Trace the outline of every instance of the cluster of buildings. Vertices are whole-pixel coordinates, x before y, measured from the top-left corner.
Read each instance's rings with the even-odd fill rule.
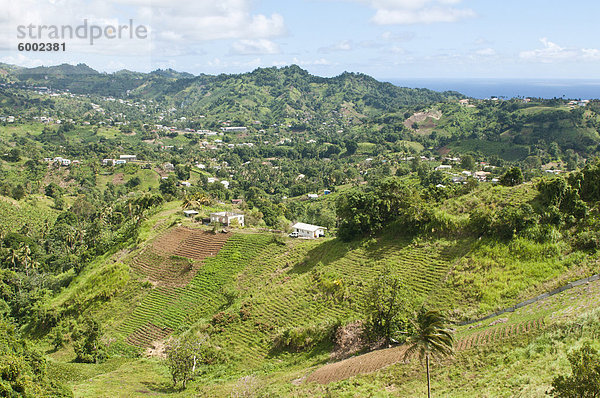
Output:
[[[305,223],[298,222],[292,226],[292,231],[289,235],[290,237],[299,238],[314,239],[325,236],[326,227],[319,226]],[[228,211],[218,212],[210,213],[210,218],[205,220],[213,224],[217,223],[226,226],[236,225],[241,227],[245,227],[245,218],[244,214]],[[199,212],[195,210],[184,210],[183,213],[186,217],[192,218],[198,216]]]
[[[59,157],[55,157],[53,158],[44,158],[44,161],[50,163],[56,164],[60,166],[68,166],[81,164],[79,160],[72,160],[65,158]]]

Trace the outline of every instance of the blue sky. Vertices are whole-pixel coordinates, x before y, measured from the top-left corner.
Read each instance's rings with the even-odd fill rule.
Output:
[[[263,67],[297,64],[316,75],[331,76],[347,71],[362,72],[380,79],[449,78],[499,78],[600,79],[600,41],[596,32],[596,20],[600,12],[600,3],[595,1],[513,0],[294,0],[283,1],[263,0],[178,1],[174,0],[0,0],[0,8],[9,12],[0,18],[0,61],[27,66],[84,62],[98,70],[110,72],[121,69],[144,71],[169,67],[182,71],[211,74],[244,72]],[[115,39],[99,38],[93,46],[83,39],[52,40],[66,43],[67,51],[57,53],[17,52],[17,43],[41,40],[17,38],[17,25],[81,25],[85,19],[101,27],[128,23],[131,18],[136,25],[146,25],[151,33],[144,39]]]

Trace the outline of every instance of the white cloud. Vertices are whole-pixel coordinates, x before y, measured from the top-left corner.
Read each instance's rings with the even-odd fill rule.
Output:
[[[385,31],[381,36],[382,39],[390,41],[399,41],[404,42],[413,40],[415,37],[415,33],[413,32],[398,32],[394,33],[389,31]]]
[[[372,18],[372,22],[379,25],[388,25],[427,24],[441,22],[455,22],[462,19],[474,17],[476,15],[474,11],[468,8],[455,7],[460,4],[463,0],[357,0],[366,4],[375,9],[375,14]]]
[[[295,57],[290,60],[282,61],[276,61],[272,63],[272,66],[276,66],[279,67],[288,65],[293,64],[303,67],[314,66],[327,66],[334,65],[328,59],[322,58],[311,60],[306,60]]]
[[[4,57],[0,58],[0,62],[29,68],[32,67],[36,67],[44,64],[41,59],[36,59],[25,56],[24,54],[18,53],[19,54]],[[58,62],[56,63],[51,63],[52,65],[60,63]],[[45,63],[48,67],[50,64]]]
[[[491,56],[495,56],[497,55],[496,51],[492,48],[485,48],[474,51],[476,52],[474,53],[479,56],[484,56],[488,57]]]
[[[324,53],[329,53],[343,51],[349,51],[353,49],[354,45],[350,40],[343,40],[341,41],[326,47],[322,47],[318,49],[319,52]]]
[[[260,39],[256,40],[240,40],[234,43],[231,48],[231,53],[240,55],[261,54],[276,54],[280,53],[279,45],[269,40],[265,39]]]
[[[520,58],[526,60],[537,62],[546,63],[564,62],[571,61],[569,62],[591,61],[600,60],[600,50],[596,49],[576,48],[571,48],[563,47],[545,38],[539,39],[543,46],[544,47],[538,49],[523,51],[519,54]]]
[[[198,53],[198,47],[209,41],[220,40],[253,40],[264,46],[263,40],[271,39],[284,35],[286,31],[284,20],[280,14],[266,15],[252,11],[254,0],[221,0],[217,2],[186,0],[18,0],[0,0],[0,7],[3,11],[0,17],[0,49],[16,49],[17,41],[17,26],[33,24],[37,25],[76,26],[81,25],[85,19],[102,27],[128,24],[131,18],[135,26],[144,25],[149,29],[148,39],[120,39],[110,40],[103,38],[92,46],[85,40],[67,40],[67,49],[71,52],[110,55],[123,55],[148,56],[168,54]],[[274,51],[272,44],[266,51]]]
[[[582,49],[582,55],[584,59],[591,60],[600,60],[600,50],[598,49]]]

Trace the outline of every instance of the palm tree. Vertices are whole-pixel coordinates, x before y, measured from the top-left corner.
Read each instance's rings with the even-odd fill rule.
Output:
[[[404,360],[416,353],[422,361],[424,357],[426,363],[428,394],[428,398],[431,397],[429,364],[430,357],[441,357],[452,354],[453,350],[453,337],[450,330],[446,326],[447,319],[438,311],[428,311],[422,308],[416,315],[415,320],[412,321],[414,332],[407,341],[408,347],[404,354]]]

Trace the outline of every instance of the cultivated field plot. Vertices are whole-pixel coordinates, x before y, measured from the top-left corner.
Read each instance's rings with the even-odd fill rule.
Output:
[[[178,227],[161,235],[153,241],[151,245],[131,260],[130,265],[133,270],[148,278],[151,283],[156,286],[177,287],[184,287],[191,281],[201,265],[201,260],[216,255],[231,236],[230,233],[215,234],[205,231],[182,227]]]
[[[117,329],[129,344],[147,348],[154,341],[162,339],[182,324],[189,325],[196,319],[213,314],[226,300],[222,292],[223,286],[234,281],[233,277],[269,240],[268,236],[245,234],[216,234],[182,227],[178,227],[164,233],[154,240],[150,246],[131,260],[131,267],[137,272],[147,278],[153,285],[152,289]]]
[[[273,354],[273,338],[283,330],[291,328],[303,328],[329,324],[337,319],[360,318],[369,283],[386,268],[397,274],[408,294],[414,297],[427,298],[444,277],[462,249],[456,242],[444,242],[437,245],[415,244],[408,240],[391,237],[384,237],[372,247],[359,246],[353,247],[337,240],[298,241],[284,245],[271,245],[252,261],[237,278],[237,290],[247,293],[239,307],[227,312],[220,332],[213,337],[217,345],[236,353],[237,360],[248,367],[257,366],[266,358]],[[324,279],[337,281],[341,287],[338,295],[326,290],[319,281]]]
[[[502,342],[542,330],[550,325],[571,319],[578,313],[582,313],[600,306],[600,281],[595,281],[586,285],[580,286],[521,308],[512,313],[507,313],[480,323],[462,327],[457,332],[455,339],[455,352],[463,351],[491,344],[502,344]],[[341,380],[361,374],[367,374],[397,363],[403,360],[404,346],[400,346],[371,352],[366,354],[323,366],[315,371],[306,378],[306,382],[314,382],[325,384]]]

